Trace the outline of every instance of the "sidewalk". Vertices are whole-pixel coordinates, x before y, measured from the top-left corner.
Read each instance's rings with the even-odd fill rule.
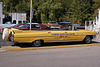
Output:
[[[21,47],[13,46],[1,46],[0,51],[1,52],[7,52],[7,49],[15,48],[19,48]]]

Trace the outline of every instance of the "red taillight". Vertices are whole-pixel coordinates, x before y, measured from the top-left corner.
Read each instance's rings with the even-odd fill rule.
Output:
[[[62,25],[59,26],[62,27]]]
[[[12,32],[15,34],[15,32],[13,30]]]

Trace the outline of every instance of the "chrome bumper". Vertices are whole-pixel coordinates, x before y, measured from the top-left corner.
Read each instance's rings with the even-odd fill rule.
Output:
[[[14,42],[14,35],[13,33],[9,39],[9,41]]]
[[[93,35],[93,39],[96,39],[96,35]]]

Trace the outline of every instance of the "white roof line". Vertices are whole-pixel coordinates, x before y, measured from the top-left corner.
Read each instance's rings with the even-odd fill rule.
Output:
[[[39,24],[37,23],[31,23],[32,24]],[[27,24],[31,24],[29,23],[27,23]]]

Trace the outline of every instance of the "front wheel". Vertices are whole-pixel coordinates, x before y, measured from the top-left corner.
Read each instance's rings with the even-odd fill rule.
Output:
[[[82,41],[87,44],[88,44],[92,42],[92,40],[90,36],[86,36],[84,40]]]
[[[32,43],[33,45],[33,46],[37,47],[41,46],[43,42],[41,40],[37,40]]]

